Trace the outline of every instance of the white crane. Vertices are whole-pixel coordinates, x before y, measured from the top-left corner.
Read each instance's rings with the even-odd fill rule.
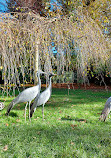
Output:
[[[49,86],[41,93],[37,96],[36,97],[30,111],[30,119],[32,117],[33,113],[33,111],[34,113],[37,107],[38,106],[43,105],[42,111],[43,119],[44,121],[44,106],[45,104],[49,99],[51,95],[52,89],[52,85],[51,80],[52,76],[56,75],[55,74],[49,73]]]
[[[105,121],[107,117],[111,110],[111,97],[109,97],[106,102],[103,110],[99,119]]]
[[[37,73],[38,79],[38,84],[36,86],[28,88],[23,91],[9,104],[6,115],[9,115],[10,111],[14,106],[16,104],[24,102],[27,102],[25,108],[25,122],[26,120],[26,113],[28,102],[29,104],[29,120],[30,118],[30,104],[33,99],[39,94],[41,89],[41,85],[40,74],[46,74],[46,73],[40,70],[39,69]]]

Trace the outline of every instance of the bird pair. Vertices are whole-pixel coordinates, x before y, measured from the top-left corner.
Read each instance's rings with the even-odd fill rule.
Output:
[[[33,113],[36,109],[36,107],[43,104],[43,111],[42,109],[43,117],[44,120],[44,106],[46,102],[47,102],[51,95],[51,77],[55,75],[51,73],[49,73],[49,77],[50,81],[49,85],[46,89],[46,90],[41,93],[40,94],[41,87],[41,83],[40,74],[46,74],[46,73],[40,70],[38,70],[37,74],[38,80],[38,84],[36,86],[28,88],[21,92],[9,105],[7,109],[7,111],[6,115],[9,115],[10,111],[14,106],[16,104],[24,102],[27,102],[25,108],[25,122],[26,120],[26,113],[28,102],[29,104],[29,120],[32,117]],[[35,98],[33,105],[32,105],[30,110],[30,105],[31,101]]]

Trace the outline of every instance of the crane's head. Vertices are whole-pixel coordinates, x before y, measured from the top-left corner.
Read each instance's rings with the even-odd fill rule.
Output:
[[[47,74],[41,70],[38,70],[37,72],[37,76],[41,74]]]
[[[56,75],[57,74],[51,73],[49,73],[49,78]]]

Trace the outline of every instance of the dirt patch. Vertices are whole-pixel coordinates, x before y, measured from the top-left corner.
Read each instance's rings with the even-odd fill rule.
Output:
[[[56,84],[52,84],[52,87],[55,88],[59,88],[72,89],[83,89],[88,90],[86,89],[96,90],[111,90],[111,86],[107,86],[107,89],[106,88],[105,86],[101,86],[93,84],[88,85],[84,86],[85,85],[79,85],[75,83],[65,84],[67,83],[58,83]],[[46,87],[45,83],[44,85],[41,86]]]
[[[75,83],[65,84],[67,83],[58,83],[54,84],[53,82],[52,87],[53,88],[58,88],[73,89],[79,89],[92,90],[96,90],[94,91],[100,90],[111,90],[111,86],[107,86],[107,89],[106,88],[105,86],[101,86],[94,84],[91,83],[90,85],[85,85],[87,86],[81,85],[79,85]],[[31,87],[35,85],[32,84],[26,84],[25,87]],[[44,84],[42,84],[42,87],[46,87],[46,85]]]

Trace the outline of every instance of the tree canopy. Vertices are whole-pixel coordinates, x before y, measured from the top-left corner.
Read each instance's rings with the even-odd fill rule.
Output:
[[[110,60],[111,56],[110,51],[109,31],[107,35],[106,35],[103,30],[101,17],[99,13],[95,11],[94,7],[98,6],[98,9],[102,10],[102,2],[106,4],[105,2],[109,3],[109,1],[103,1],[99,4],[95,1],[85,1],[81,4],[80,1],[57,1],[60,5],[54,3],[52,10],[49,1],[39,1],[40,6],[35,9],[38,1],[26,1],[23,3],[19,0],[14,3],[14,0],[10,0],[8,4],[10,11],[9,13],[2,13],[0,16],[0,58],[0,68],[2,72],[2,76],[4,81],[4,85],[7,91],[12,87],[17,87],[32,81],[35,80],[35,66],[36,60],[38,63],[38,67],[43,69],[47,72],[50,71],[54,71],[62,75],[62,78],[65,78],[65,72],[73,72],[75,69],[77,72],[77,82],[85,83],[89,83],[89,78],[95,75],[98,77],[99,75],[104,83],[104,74],[111,77],[111,67]],[[107,15],[107,21],[109,25],[109,23]],[[73,76],[71,82],[74,80]],[[40,14],[39,12],[44,12]],[[90,8],[92,8],[92,12]]]

